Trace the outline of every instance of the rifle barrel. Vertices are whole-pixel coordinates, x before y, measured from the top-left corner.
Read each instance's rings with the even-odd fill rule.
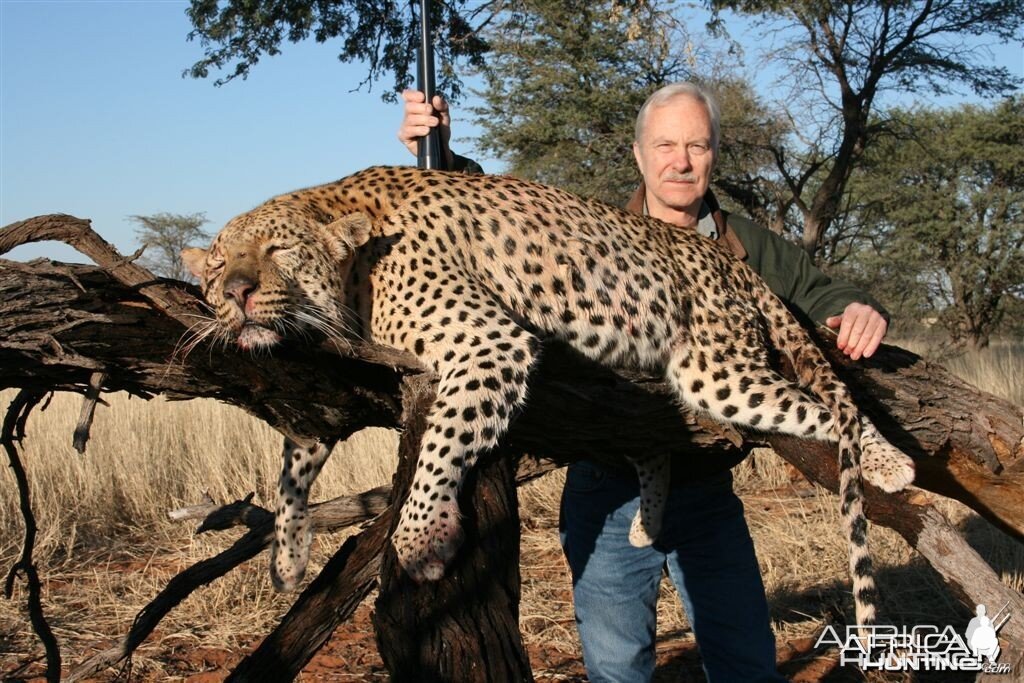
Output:
[[[421,35],[420,45],[418,50],[417,83],[418,89],[425,94],[425,100],[428,104],[432,104],[435,93],[434,58],[430,24],[430,0],[420,0]],[[418,141],[417,150],[417,166],[422,169],[445,169],[446,164],[441,152],[439,128],[435,127],[430,129],[429,133]]]

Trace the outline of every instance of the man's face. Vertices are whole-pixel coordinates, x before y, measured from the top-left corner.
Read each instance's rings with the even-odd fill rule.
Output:
[[[710,119],[704,106],[690,96],[678,96],[663,106],[651,108],[647,112],[641,139],[634,143],[634,154],[647,188],[648,211],[651,215],[677,224],[690,225],[695,223],[703,197],[708,188],[716,156],[712,144],[712,129]]]

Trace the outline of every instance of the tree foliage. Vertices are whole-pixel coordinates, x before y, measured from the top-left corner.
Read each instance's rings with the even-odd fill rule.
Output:
[[[1017,96],[990,108],[967,106],[952,110],[926,110],[895,113],[905,135],[879,143],[865,158],[865,174],[855,185],[864,202],[864,217],[879,228],[875,237],[876,275],[884,274],[885,297],[897,298],[897,304],[926,317],[935,316],[954,341],[983,349],[1000,325],[1004,314],[1024,297],[1024,144],[1024,99]]]
[[[613,0],[525,0],[499,31],[488,37],[493,51],[481,96],[484,104],[473,109],[482,131],[478,145],[508,162],[508,172],[617,204],[623,204],[637,184],[638,176],[631,149],[636,113],[649,93],[659,86],[692,75],[692,61],[686,51],[687,41],[671,18],[656,2],[647,3],[640,12],[630,12]]]
[[[204,213],[176,214],[162,212],[157,214],[147,215],[133,215],[128,218],[136,224],[135,232],[137,237],[145,246],[145,251],[139,262],[158,275],[181,280],[192,281],[193,277],[181,260],[180,253],[187,246],[207,242],[211,236],[200,227],[208,222]]]
[[[636,116],[645,99],[661,86],[684,79],[700,81],[717,95],[722,111],[721,152],[715,177],[716,185],[728,184],[737,198],[770,161],[767,151],[786,125],[770,113],[743,79],[721,66],[722,54],[695,47],[701,42],[688,37],[674,2],[648,2],[634,9],[613,0],[598,2],[529,0],[520,4],[517,14],[488,40],[493,48],[484,87],[478,94],[484,103],[472,109],[481,128],[479,147],[507,161],[509,172],[621,206],[628,198],[640,180],[632,152]],[[744,209],[761,207],[757,201],[734,202]],[[754,212],[755,218],[769,218],[768,214]]]
[[[385,93],[389,99],[410,84],[414,75],[419,34],[418,3],[380,0],[191,0],[187,13],[194,27],[188,36],[190,40],[198,39],[205,50],[205,57],[184,72],[188,76],[206,79],[212,70],[227,70],[227,75],[216,79],[217,86],[240,77],[244,79],[262,57],[278,55],[284,42],[296,43],[312,37],[318,44],[336,40],[340,45],[337,59],[345,62],[362,61],[368,65],[368,73],[362,84],[371,83],[390,71],[394,76],[394,89]],[[479,28],[492,20],[503,3],[499,0],[477,3],[466,0],[431,3],[431,23],[435,31],[434,50],[438,61],[437,86],[452,99],[458,99],[462,82],[455,67],[461,61],[479,69],[488,46],[478,35]]]
[[[219,86],[236,78],[244,79],[261,58],[279,54],[286,42],[295,43],[311,38],[319,43],[338,42],[338,60],[346,62],[365,62],[368,67],[366,79],[358,85],[371,84],[388,73],[394,74],[393,88],[383,93],[386,100],[394,100],[396,93],[412,84],[420,36],[419,3],[414,0],[399,2],[391,0],[190,0],[187,14],[193,26],[188,40],[199,40],[205,51],[204,57],[184,71],[184,75],[206,79],[212,71],[227,71],[214,82]],[[491,48],[483,34],[501,35],[507,24],[513,31],[527,0],[433,0],[430,5],[438,89],[454,102],[459,99],[463,83],[459,66],[477,70],[486,68],[485,57]],[[627,13],[643,14],[649,0],[619,0],[613,3]]]
[[[1008,94],[1023,81],[1003,67],[994,66],[986,49],[970,39],[977,38],[1003,42],[1020,40],[1024,16],[1024,2],[1017,0],[860,0],[712,0],[715,10],[731,10],[753,17],[776,38],[775,47],[763,56],[781,74],[777,92],[793,125],[791,134],[770,149],[775,168],[771,174],[762,175],[746,191],[748,204],[751,191],[765,199],[765,211],[782,213],[778,220],[798,223],[803,247],[813,256],[826,240],[827,232],[842,212],[846,188],[865,151],[882,138],[890,126],[878,108],[879,97],[886,92],[941,94],[965,87],[985,96]],[[775,206],[766,203],[776,197]]]

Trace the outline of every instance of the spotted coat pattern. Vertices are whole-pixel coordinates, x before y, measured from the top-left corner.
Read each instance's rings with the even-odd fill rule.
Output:
[[[527,382],[544,337],[558,337],[602,364],[661,369],[683,405],[746,427],[838,442],[841,472],[840,499],[859,623],[872,623],[876,601],[862,508],[861,449],[865,449],[865,477],[887,490],[899,490],[913,479],[912,461],[890,445],[856,409],[847,389],[795,319],[756,274],[713,242],[689,231],[537,184],[507,177],[452,174],[406,168],[372,168],[336,182],[277,197],[228,223],[209,249],[186,254],[216,312],[221,332],[246,348],[270,347],[284,336],[317,331],[345,339],[360,336],[414,353],[437,373],[438,385],[410,494],[402,507],[393,542],[403,567],[417,580],[439,579],[460,543],[458,493],[465,474],[481,454],[495,446],[527,398]],[[292,588],[304,571],[309,540],[306,506],[310,486],[329,449],[304,450],[287,447],[281,483],[273,570],[277,586]],[[649,544],[656,538],[668,483],[668,464],[662,457],[634,461],[640,478],[642,505],[630,537],[635,545]],[[799,380],[794,385],[768,364],[771,346],[790,358]]]

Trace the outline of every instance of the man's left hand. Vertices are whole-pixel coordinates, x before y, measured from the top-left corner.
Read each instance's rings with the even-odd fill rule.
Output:
[[[869,305],[854,302],[849,304],[841,315],[829,317],[825,322],[827,326],[834,329],[838,327],[837,347],[853,360],[857,360],[863,357],[869,357],[876,351],[887,331],[888,324],[883,316]]]

